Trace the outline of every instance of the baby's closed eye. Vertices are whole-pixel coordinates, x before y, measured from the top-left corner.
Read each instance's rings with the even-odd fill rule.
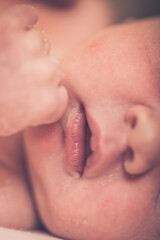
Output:
[[[34,3],[39,3],[43,5],[45,5],[49,7],[55,8],[61,10],[59,9],[64,10],[66,10],[73,7],[77,1],[78,0],[29,0],[29,2]]]

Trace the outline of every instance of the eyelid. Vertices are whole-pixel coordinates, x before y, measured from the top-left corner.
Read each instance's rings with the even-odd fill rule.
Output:
[[[37,3],[48,6],[61,10],[66,10],[73,7],[75,5],[76,1],[77,0],[28,0],[33,3]]]

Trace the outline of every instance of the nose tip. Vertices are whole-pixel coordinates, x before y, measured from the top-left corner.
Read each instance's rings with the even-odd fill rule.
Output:
[[[124,161],[124,167],[127,173],[135,175],[142,174],[148,171],[154,167],[158,161],[160,156],[160,115],[154,110],[148,107],[138,105],[132,107],[127,111],[125,121],[129,125],[129,129],[127,137],[127,148],[130,154],[126,154]]]

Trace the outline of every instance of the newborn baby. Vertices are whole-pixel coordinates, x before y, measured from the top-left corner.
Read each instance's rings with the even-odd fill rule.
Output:
[[[23,135],[25,151],[27,157],[25,166],[24,156],[20,151],[22,142],[21,135],[1,139],[1,154],[2,158],[1,165],[1,226],[25,229],[36,229],[39,225],[39,219],[47,230],[51,233],[66,239],[86,240],[111,239],[127,240],[131,239],[144,240],[159,239],[159,181],[160,169],[158,163],[159,149],[159,120],[160,116],[159,97],[159,30],[160,20],[157,18],[131,24],[125,24],[105,30],[82,44],[77,44],[73,51],[63,57],[62,65],[64,74],[63,83],[69,93],[69,104],[65,105],[67,100],[62,103],[64,107],[57,118],[51,120],[47,112],[47,120],[39,117],[44,123],[53,121],[53,123],[37,127],[27,128]],[[49,68],[51,75],[62,73],[55,61],[56,68]],[[44,36],[37,32],[40,43],[44,41]],[[57,111],[55,107],[51,115],[55,118]],[[64,87],[62,97],[67,97]],[[36,125],[37,123],[28,122],[27,125]],[[49,52],[45,52],[47,59]],[[40,59],[44,56],[40,54]],[[137,131],[140,137],[137,137]],[[38,209],[38,218],[36,213]]]
[[[24,132],[24,139],[27,158],[28,170],[30,174],[36,204],[41,220],[48,231],[64,239],[89,240],[126,240],[130,239],[143,240],[160,240],[160,200],[159,196],[160,188],[160,166],[159,162],[160,126],[160,87],[159,83],[160,49],[159,45],[160,39],[160,18],[153,18],[149,19],[112,27],[103,31],[74,48],[75,49],[63,58],[63,69],[66,75],[64,84],[69,94],[69,102],[63,117],[53,124],[30,128]]]

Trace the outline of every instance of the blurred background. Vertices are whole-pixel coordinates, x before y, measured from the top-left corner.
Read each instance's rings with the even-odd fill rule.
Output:
[[[160,15],[160,0],[109,0],[109,1],[113,6],[116,12],[116,17],[115,21],[118,22],[122,21],[128,18],[143,18],[151,16]],[[108,2],[108,0],[103,0],[107,2]]]

